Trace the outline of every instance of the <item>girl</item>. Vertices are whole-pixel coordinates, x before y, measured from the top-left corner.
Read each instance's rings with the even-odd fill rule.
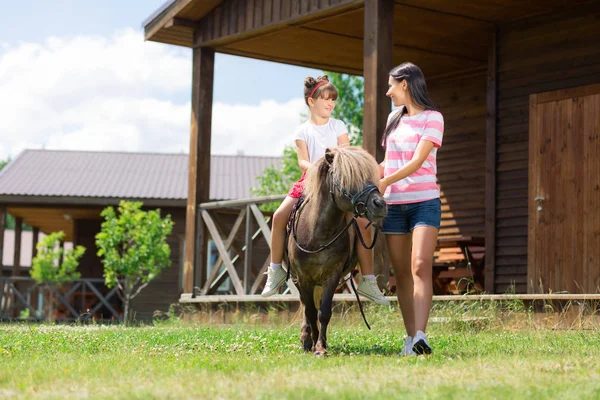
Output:
[[[294,133],[299,165],[304,173],[298,182],[296,182],[280,206],[274,214],[271,235],[271,262],[267,274],[267,281],[262,293],[263,297],[272,296],[285,281],[287,272],[282,268],[286,233],[286,226],[292,210],[302,193],[303,181],[307,171],[313,163],[324,155],[327,148],[349,145],[348,130],[343,122],[330,117],[335,105],[338,95],[338,91],[328,80],[327,75],[315,79],[311,77],[306,78],[304,82],[304,94],[305,102],[309,106],[310,118],[296,129]],[[372,252],[361,245],[357,246],[359,263],[361,267],[363,278],[357,288],[358,293],[379,304],[388,305],[390,301],[384,297],[377,285],[373,272]],[[366,229],[367,221],[359,219],[359,225],[364,238],[371,238],[370,228]]]
[[[383,231],[386,235],[391,262],[394,268],[397,284],[397,294],[407,334],[401,355],[430,354],[431,349],[425,334],[432,302],[432,267],[441,217],[440,193],[436,181],[436,150],[441,146],[444,126],[443,116],[433,105],[428,94],[424,77],[420,69],[412,63],[403,63],[390,71],[388,96],[399,109],[390,114],[382,143],[385,148],[385,158],[382,164],[383,174],[379,187],[388,204],[388,213],[383,223]]]

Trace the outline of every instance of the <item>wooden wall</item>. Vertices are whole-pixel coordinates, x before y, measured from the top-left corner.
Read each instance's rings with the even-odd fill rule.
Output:
[[[573,9],[527,19],[501,26],[499,30],[498,57],[498,109],[497,162],[496,267],[495,292],[502,293],[514,287],[517,293],[527,293],[527,261],[529,112],[528,103],[530,94],[586,85],[600,82],[600,48],[598,41],[600,34],[600,5],[596,4],[579,5]]]
[[[428,87],[432,100],[444,116],[445,128],[442,146],[438,152],[438,182],[441,188],[442,218],[440,236],[466,235],[485,236],[485,169],[486,97],[486,74],[482,73],[443,81],[428,81]]]
[[[74,245],[81,245],[85,247],[86,251],[80,261],[80,266],[79,271],[83,278],[103,278],[103,266],[101,261],[97,254],[97,248],[95,242],[95,236],[100,231],[102,220],[98,219],[86,219],[84,220],[74,220],[75,241]]]

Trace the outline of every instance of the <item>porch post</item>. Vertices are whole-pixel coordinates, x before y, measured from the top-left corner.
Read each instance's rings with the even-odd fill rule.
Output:
[[[3,267],[4,241],[4,233],[6,226],[6,207],[2,206],[0,206],[0,277],[2,274]]]
[[[38,227],[33,227],[32,230],[32,260],[36,257],[37,253],[37,245],[39,241],[39,233],[40,231]]]
[[[63,239],[60,243],[61,254],[60,256],[59,265],[61,265],[62,266],[64,261],[65,243],[65,242]]]
[[[487,92],[486,142],[486,192],[485,213],[486,217],[485,222],[485,247],[484,288],[487,293],[495,293],[495,251],[496,217],[496,164],[497,98],[497,28],[495,25],[490,33],[488,53]]]
[[[388,73],[392,67],[394,0],[365,0],[364,5],[364,106],[363,129],[363,147],[380,162],[384,159],[384,152],[380,144],[383,132],[385,128],[388,116],[391,110],[391,102],[386,96],[388,85]]]
[[[376,158],[377,162],[381,162],[385,156],[381,144],[381,140],[391,108],[391,101],[386,95],[388,84],[389,71],[393,66],[393,32],[394,0],[365,0],[364,5],[364,64],[363,68],[364,84],[363,147]],[[374,258],[373,262],[375,274],[381,287],[386,287],[389,279],[389,265],[387,257],[387,247],[382,234],[373,251]]]
[[[215,51],[211,48],[194,48],[193,55],[192,105],[188,180],[188,194],[186,216],[186,235],[184,274],[184,293],[193,293],[193,288],[196,284],[201,285],[205,278],[205,253],[207,238],[198,205],[210,199],[210,164],[211,132]],[[195,271],[198,275],[198,282],[194,281]]]
[[[15,218],[14,245],[13,261],[12,276],[20,276],[20,266],[21,244],[22,229],[23,223],[23,218],[19,217]]]

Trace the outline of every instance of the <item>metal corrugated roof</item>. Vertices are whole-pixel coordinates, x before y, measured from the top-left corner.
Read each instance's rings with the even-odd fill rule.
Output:
[[[151,199],[187,199],[188,163],[188,154],[178,154],[76,151],[26,150],[0,172],[0,195],[29,196],[46,196]],[[237,199],[251,197],[250,188],[256,185],[256,179],[269,165],[279,165],[281,159],[276,157],[246,156],[226,156],[212,155],[211,160],[211,175],[210,196],[212,200]]]

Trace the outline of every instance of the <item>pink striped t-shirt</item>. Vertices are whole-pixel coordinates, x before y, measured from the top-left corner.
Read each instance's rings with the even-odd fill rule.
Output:
[[[417,171],[405,178],[390,185],[385,192],[384,196],[388,204],[403,204],[419,202],[434,199],[440,197],[440,192],[436,182],[437,167],[436,162],[437,149],[441,147],[444,128],[444,122],[442,114],[436,111],[425,111],[413,116],[403,115],[399,126],[387,137],[384,175],[388,177],[412,159],[420,140],[426,140],[432,142],[434,146],[422,165]],[[394,110],[388,119],[388,123],[394,114],[402,110]]]

